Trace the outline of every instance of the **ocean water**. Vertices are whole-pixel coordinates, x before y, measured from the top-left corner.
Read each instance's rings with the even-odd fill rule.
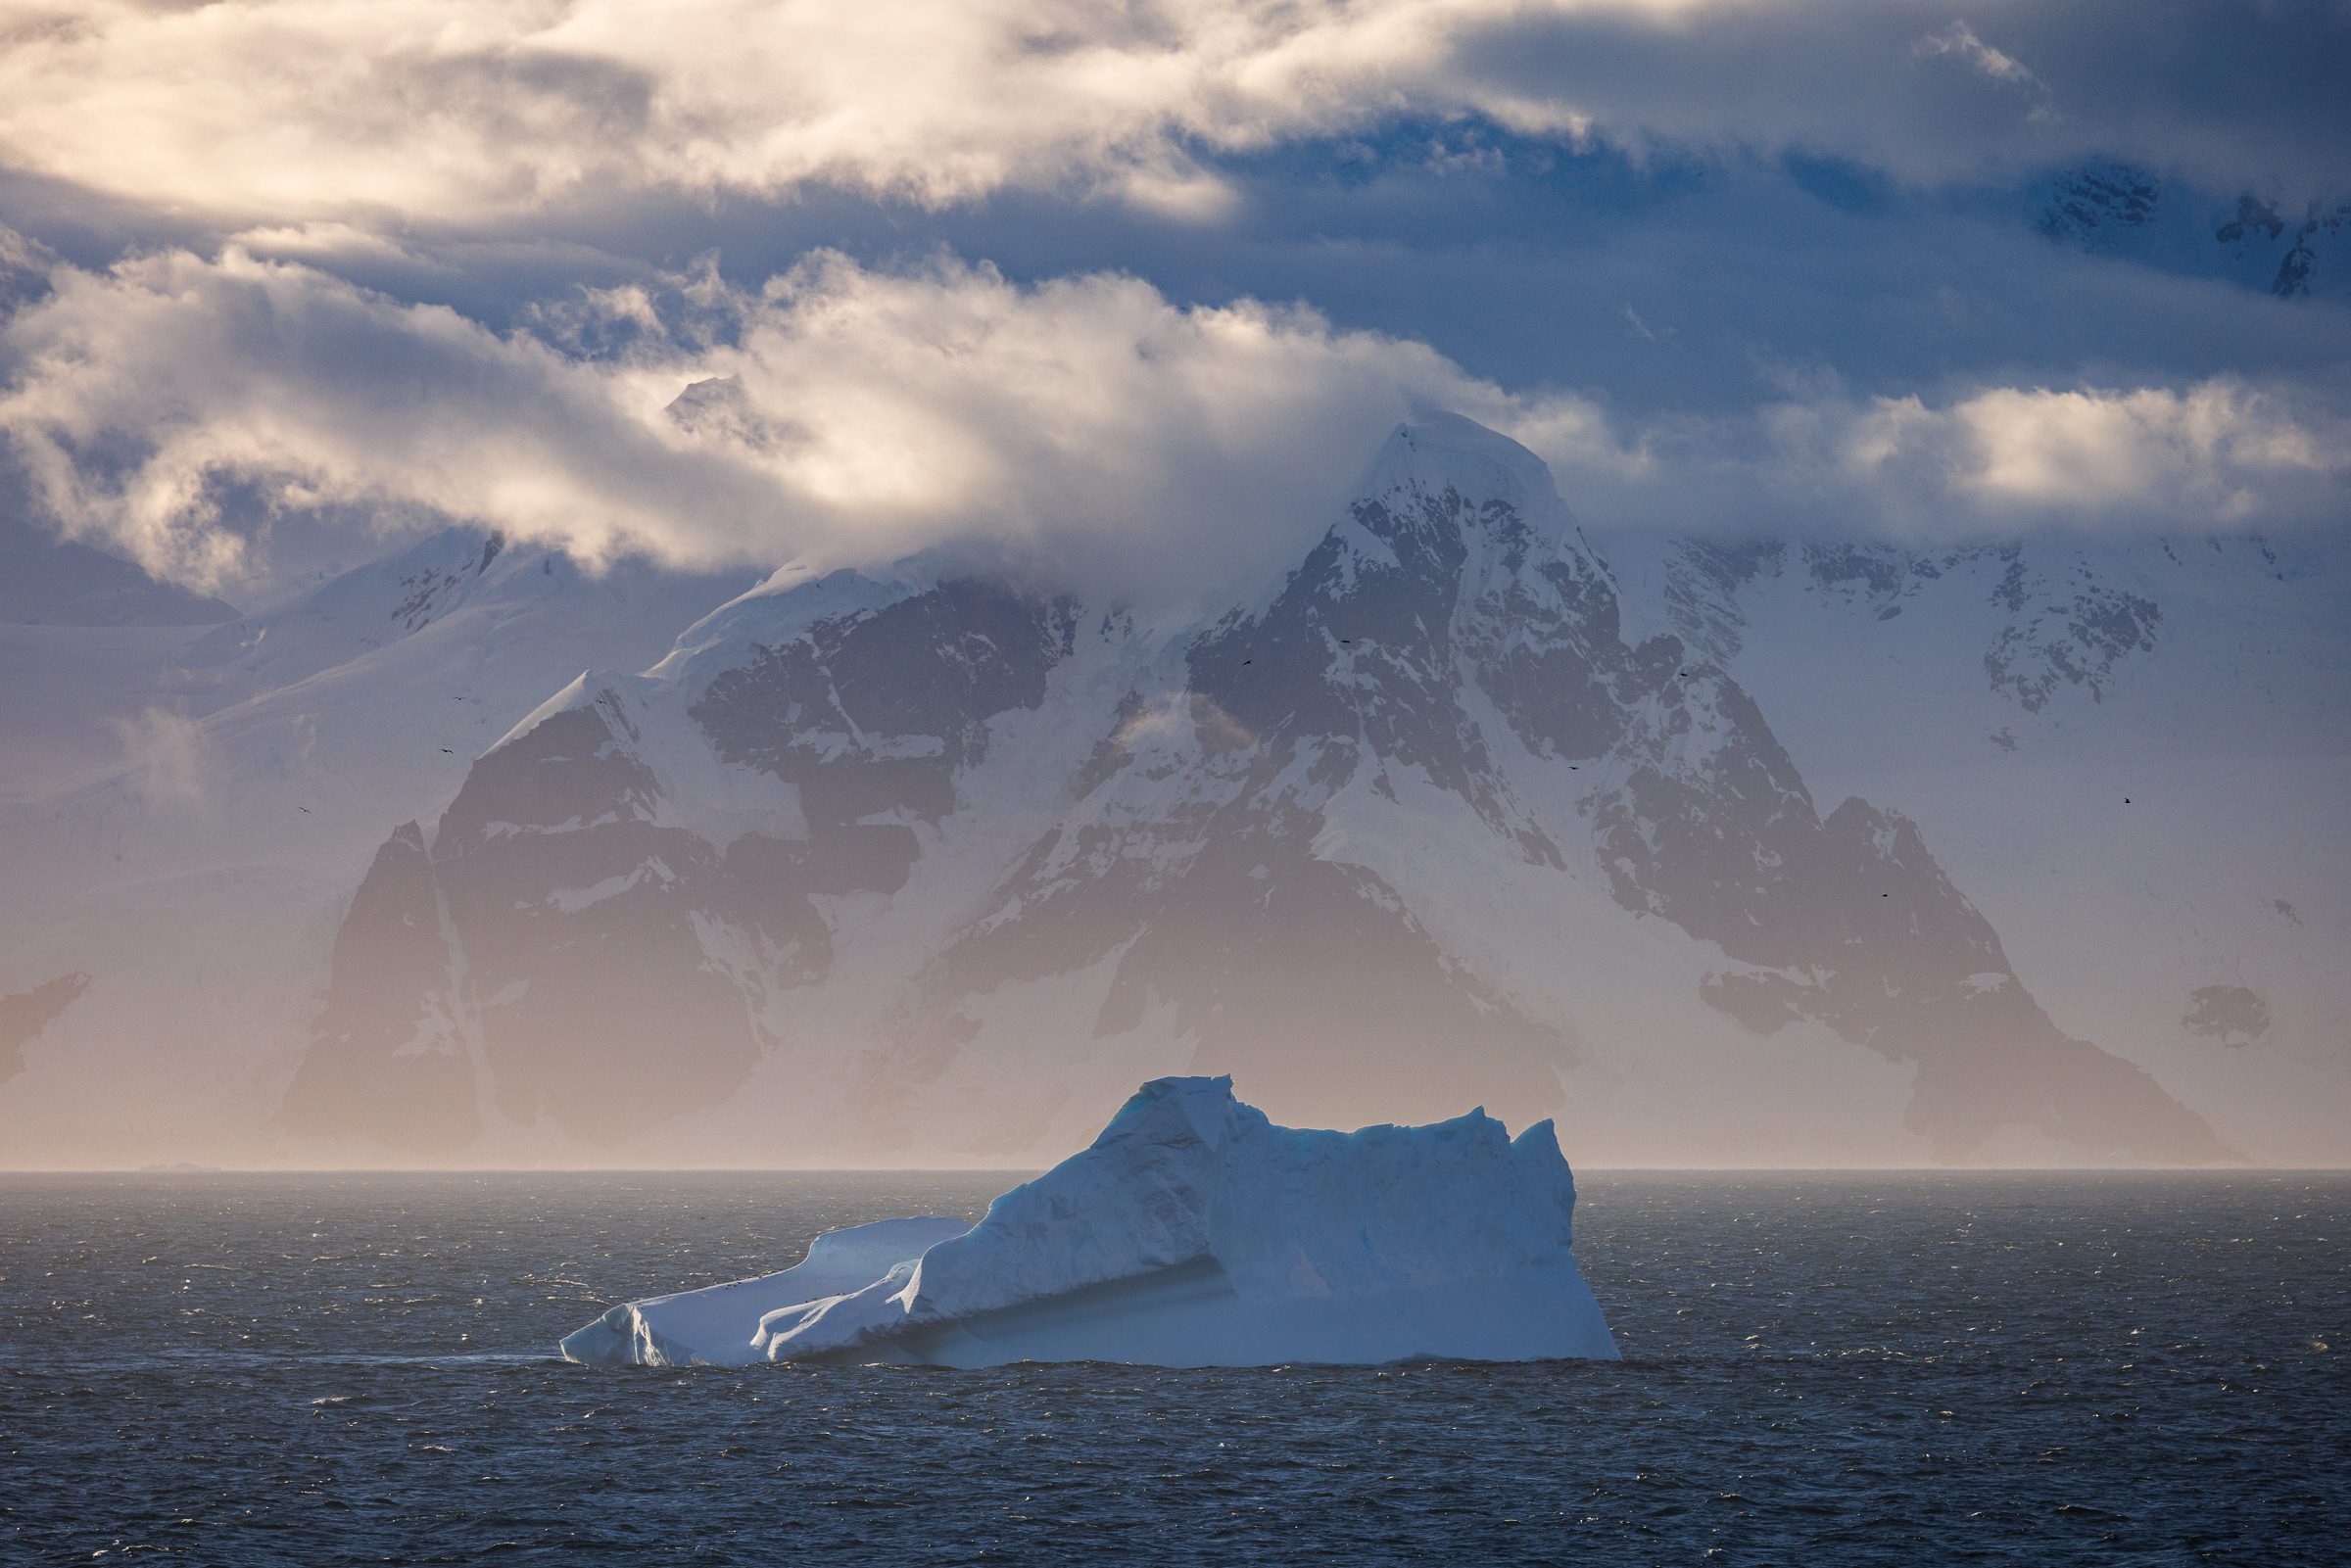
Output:
[[[1624,1362],[1178,1371],[1086,1364],[960,1372],[906,1368],[595,1371],[556,1360],[553,1341],[616,1300],[784,1266],[813,1231],[899,1212],[978,1213],[1005,1178],[922,1175],[272,1176],[0,1177],[0,1562],[286,1563],[1799,1563],[2331,1564],[2351,1559],[2351,1176],[1597,1175],[1583,1178],[1576,1249],[1626,1352]]]

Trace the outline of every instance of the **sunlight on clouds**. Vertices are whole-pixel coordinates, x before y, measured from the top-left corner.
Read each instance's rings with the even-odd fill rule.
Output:
[[[2215,483],[2225,486],[2230,511],[2241,513],[2251,501],[2251,483],[2269,471],[2317,473],[2328,466],[2318,438],[2268,400],[2233,382],[2214,380],[2182,395],[2160,388],[2123,393],[1998,390],[1970,400],[1953,410],[1981,460],[1967,481],[1987,495],[2008,501],[2088,507],[2153,502],[2183,486],[2200,489]]]
[[[414,521],[413,511],[495,520],[521,533],[556,538],[592,561],[659,525],[677,494],[725,495],[730,475],[722,461],[680,453],[654,430],[621,416],[591,374],[530,338],[502,339],[445,308],[403,305],[300,265],[264,262],[233,249],[215,263],[181,253],[131,259],[103,275],[60,267],[49,298],[19,310],[0,333],[18,375],[0,403],[0,421],[42,498],[70,534],[106,541],[162,577],[214,587],[234,581],[246,565],[248,535],[221,512],[221,484],[259,481],[283,505],[359,503],[382,510],[387,527]]]
[[[956,261],[887,274],[824,254],[749,294],[704,275],[676,281],[726,323],[705,337],[662,333],[653,301],[640,288],[593,296],[587,308],[640,327],[638,346],[616,356],[585,359],[532,334],[497,335],[442,308],[406,305],[300,264],[264,261],[233,249],[213,262],[182,253],[126,261],[105,275],[61,268],[54,295],[10,319],[0,343],[21,367],[0,417],[49,508],[72,534],[105,541],[161,574],[218,588],[244,568],[250,531],[216,502],[223,482],[258,487],[273,505],[365,507],[391,528],[459,518],[556,543],[591,562],[634,550],[675,562],[871,561],[949,540],[992,542],[1069,578],[1162,594],[1222,591],[1273,569],[1325,523],[1344,484],[1389,428],[1416,405],[1447,405],[1600,451],[1607,441],[1596,411],[1565,399],[1513,399],[1419,344],[1334,329],[1311,311],[1256,305],[1181,310],[1135,278],[1094,274],[1026,288]]]
[[[1987,387],[1938,403],[1916,396],[1852,399],[1831,382],[1736,416],[1661,420],[1622,438],[1608,433],[1600,448],[1544,432],[1534,420],[1513,432],[1550,459],[1569,500],[1600,522],[1688,533],[1885,538],[1922,546],[2001,539],[2052,528],[2202,534],[2229,527],[2285,527],[2337,522],[2351,469],[2351,422],[2340,388],[2214,377],[2180,388]]]
[[[1879,400],[1852,416],[1839,443],[1843,469],[1858,479],[1924,494],[1904,499],[1928,507],[1961,503],[1959,514],[1994,527],[2016,519],[2193,527],[2243,522],[2264,511],[2279,519],[2325,513],[2351,464],[2351,429],[2339,415],[2295,409],[2281,397],[2222,376],[2185,388],[2092,389],[1992,388],[1935,410],[1915,398]]]
[[[2033,105],[2029,113],[2034,119],[2048,120],[2057,117],[2052,93],[2039,76],[2014,57],[1984,42],[1966,23],[1956,21],[1943,30],[1919,39],[1912,52],[1920,58],[1952,57],[1964,62],[1987,76],[2022,91]]]
[[[1519,134],[1621,144],[1803,151],[1857,159],[1918,180],[1968,177],[2004,163],[2097,155],[2232,170],[2224,180],[2339,158],[2338,140],[2300,117],[2260,131],[2214,123],[2202,100],[2156,104],[2204,30],[2246,24],[2209,5],[2173,26],[2147,7],[1994,8],[1981,31],[1934,0],[1146,0],[1111,6],[1077,0],[239,0],[174,7],[119,0],[23,0],[0,25],[0,165],[229,226],[335,221],[387,232],[490,223],[559,204],[595,211],[646,190],[780,199],[814,185],[938,208],[1016,188],[1121,201],[1184,219],[1212,219],[1234,208],[1219,158],[1412,119],[1487,119]],[[2263,24],[2272,51],[2296,46],[2292,18]]]
[[[358,261],[394,261],[418,270],[447,272],[453,270],[449,263],[421,254],[392,238],[344,222],[322,222],[258,226],[235,233],[229,243],[255,256],[304,261],[330,266]]]
[[[2217,378],[2179,389],[1984,388],[1948,401],[1849,399],[1828,386],[1746,415],[1624,427],[1600,402],[1555,391],[1506,391],[1416,341],[1336,329],[1310,309],[1251,303],[1180,309],[1135,277],[1092,273],[1025,286],[955,260],[886,272],[823,252],[757,290],[735,290],[711,271],[594,293],[533,331],[500,335],[444,308],[404,304],[299,263],[263,261],[233,247],[215,261],[181,252],[131,259],[103,274],[58,267],[52,293],[0,327],[0,354],[18,366],[0,420],[46,505],[70,532],[113,546],[161,575],[212,589],[236,580],[268,508],[351,507],[387,532],[459,519],[560,545],[591,564],[634,551],[686,566],[871,563],[951,541],[1006,552],[1062,581],[1168,602],[1229,593],[1280,570],[1327,524],[1351,477],[1395,422],[1427,408],[1452,408],[1520,439],[1552,464],[1569,502],[1600,526],[1980,537],[2050,524],[2202,529],[2236,520],[2288,521],[2337,510],[2351,444],[2343,416],[2315,395]],[[590,356],[565,345],[619,326],[629,346]]]
[[[814,181],[937,206],[1009,186],[1088,188],[1180,216],[1216,216],[1229,194],[1186,148],[1244,149],[1355,125],[1389,112],[1486,113],[1519,126],[1572,124],[1575,115],[1460,69],[1461,44],[1497,25],[1547,16],[1677,15],[1699,0],[1294,0],[1281,4],[1201,0],[1108,8],[1082,0],[224,0],[196,9],[80,0],[75,5],[21,11],[0,34],[0,161],[159,206],[293,220],[313,216],[461,218],[621,185],[778,193]]]

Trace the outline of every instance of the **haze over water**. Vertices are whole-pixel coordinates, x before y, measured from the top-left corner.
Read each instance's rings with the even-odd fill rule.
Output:
[[[2350,1446],[2351,1175],[1585,1175],[1576,1251],[1625,1351],[1624,1362],[1196,1371],[1080,1365],[962,1372],[904,1368],[595,1371],[556,1360],[553,1340],[612,1301],[784,1266],[815,1231],[901,1212],[980,1213],[1001,1175],[694,1175],[0,1177],[0,1556],[33,1562],[145,1557],[214,1564],[638,1560],[722,1564],[842,1559],[922,1563],[1159,1561],[1997,1562],[2332,1562],[2351,1518],[2327,1457]]]

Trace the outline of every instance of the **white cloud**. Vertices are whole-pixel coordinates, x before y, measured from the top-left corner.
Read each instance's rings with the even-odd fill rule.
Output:
[[[0,328],[0,353],[19,367],[0,417],[42,499],[72,532],[107,542],[163,575],[216,588],[247,568],[251,520],[220,500],[227,486],[286,508],[338,507],[389,530],[458,518],[555,543],[592,561],[635,551],[684,565],[873,562],[944,542],[984,542],[1064,580],[1163,600],[1244,592],[1305,549],[1387,429],[1418,406],[1452,407],[1514,435],[1552,462],[1566,497],[1595,522],[1703,531],[1761,527],[1950,537],[2064,523],[2196,527],[2338,510],[2351,435],[2321,399],[2221,379],[2176,389],[1985,388],[1945,401],[1846,399],[1830,388],[1743,416],[1625,427],[1590,398],[1497,388],[1415,341],[1335,329],[1312,311],[1255,304],[1181,309],[1133,277],[1093,273],[1025,287],[955,261],[888,273],[825,253],[749,293],[707,274],[592,296],[562,326],[629,325],[635,346],[593,358],[564,351],[556,333],[499,335],[444,308],[401,304],[302,264],[263,261],[233,248],[215,261],[180,253],[131,260],[103,274],[60,267],[53,292]]]
[[[56,259],[43,246],[4,224],[0,224],[0,282],[14,275],[44,273]]]
[[[1940,32],[1921,38],[1912,51],[1920,57],[1956,57],[1992,79],[2023,91],[2032,103],[2031,115],[2038,119],[2051,119],[2057,117],[2050,89],[2034,71],[2012,56],[1984,42],[1967,24],[1957,21]]]
[[[47,505],[72,534],[106,541],[160,574],[217,588],[248,568],[250,527],[219,502],[224,485],[256,487],[277,507],[344,506],[389,529],[456,517],[557,543],[592,561],[634,550],[681,564],[869,561],[950,540],[986,540],[1074,579],[1173,594],[1225,590],[1271,569],[1320,528],[1381,435],[1418,404],[1457,406],[1497,423],[1525,422],[1561,450],[1609,460],[1606,420],[1575,399],[1512,399],[1419,344],[1334,329],[1311,311],[1257,306],[1178,309],[1137,279],[1092,274],[1025,288],[956,261],[888,274],[825,254],[747,295],[706,276],[678,281],[706,333],[666,333],[647,290],[596,295],[586,310],[641,330],[628,353],[591,360],[530,334],[500,336],[443,308],[407,305],[301,264],[264,261],[233,249],[212,261],[180,252],[129,261],[103,274],[61,268],[53,293],[0,329],[0,349],[20,371],[0,401],[0,420]]]
[[[246,565],[246,538],[221,506],[223,481],[267,481],[274,501],[296,507],[348,502],[375,508],[389,528],[422,511],[498,521],[521,533],[562,539],[590,559],[660,531],[683,498],[743,509],[756,486],[725,460],[686,451],[653,421],[631,416],[626,381],[585,370],[532,338],[502,338],[443,308],[402,305],[303,266],[263,262],[235,250],[213,262],[180,252],[132,260],[104,274],[60,267],[47,298],[19,309],[0,334],[17,378],[0,403],[0,419],[45,502],[71,535],[104,539],[159,575],[208,587],[233,581]]]
[[[2264,388],[2226,375],[2179,387],[1985,387],[1933,403],[1919,396],[1852,400],[1828,387],[1745,417],[1657,432],[1649,439],[1657,483],[1615,490],[1606,502],[1624,518],[1655,526],[1708,531],[1757,528],[1812,535],[1875,535],[1918,542],[2010,537],[2049,527],[2196,533],[2245,526],[2339,522],[2351,474],[2351,422],[2337,394],[2286,383]]]
[[[2183,490],[2204,491],[2217,483],[2234,511],[2247,510],[2254,485],[2269,474],[2321,472],[2342,457],[2339,443],[2325,444],[2273,401],[2233,382],[2216,380],[2181,393],[2158,389],[2113,392],[2001,390],[1985,393],[1955,407],[1953,415],[1980,458],[1966,481],[1984,495],[2011,504],[2111,508],[2156,504]]]
[[[0,158],[11,164],[160,205],[283,219],[405,214],[432,221],[516,209],[618,184],[777,192],[814,181],[938,205],[1009,186],[1088,185],[1179,213],[1213,213],[1223,194],[1186,147],[1251,148],[1406,108],[1551,122],[1559,112],[1462,74],[1455,59],[1463,39],[1526,12],[1677,12],[1675,0],[1595,0],[1529,7],[1514,0],[1312,0],[1283,4],[1200,0],[1118,6],[1068,0],[230,0],[191,9],[114,0],[77,0],[48,13],[25,11],[0,37]]]
[[[0,24],[0,163],[168,210],[253,223],[452,226],[647,189],[784,195],[814,183],[938,206],[1011,187],[1109,194],[1182,214],[1215,214],[1230,196],[1204,159],[1395,119],[1483,116],[1521,132],[1825,151],[1938,179],[2004,162],[2100,153],[2271,176],[2315,163],[2340,171],[2342,148],[2293,81],[2342,52],[2334,28],[2210,3],[2171,9],[2116,0],[2060,8],[1969,4],[1997,18],[1981,31],[1937,0],[1821,0],[1799,6],[1706,0],[226,0],[192,8],[115,0],[28,0]],[[2250,48],[2259,93],[2235,91],[2230,61]],[[1974,71],[1921,74],[1920,53],[1966,61]],[[2066,141],[2047,122],[2055,92],[2067,97]]]

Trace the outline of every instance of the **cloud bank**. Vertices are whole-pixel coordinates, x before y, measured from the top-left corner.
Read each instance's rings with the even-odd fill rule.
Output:
[[[2351,171],[2351,126],[2306,111],[2351,73],[2351,27],[2323,5],[1903,0],[900,0],[886,7],[845,0],[230,0],[192,8],[126,0],[29,0],[0,24],[0,164],[155,207],[232,222],[348,222],[369,229],[478,224],[639,189],[777,196],[817,185],[938,208],[1010,188],[1110,196],[1199,217],[1230,198],[1213,161],[1303,138],[1355,134],[1401,118],[1478,118],[1519,132],[1618,142],[1811,150],[1929,182],[2091,156],[2122,156],[2222,184],[2274,177],[2316,191]]]
[[[1136,598],[1181,599],[1242,593],[1303,550],[1343,500],[1343,485],[1393,424],[1423,407],[1453,408],[1518,437],[1551,463],[1571,504],[1598,526],[1881,533],[1925,540],[1999,535],[2047,524],[2195,529],[2338,512],[2351,460],[2351,425],[2325,388],[2216,377],[2181,387],[1979,386],[1942,399],[1847,397],[1832,386],[1732,417],[1629,424],[1578,391],[1501,388],[1419,342],[1337,328],[1308,309],[1258,304],[1181,308],[1132,276],[1088,273],[1025,286],[950,258],[891,271],[825,253],[750,291],[706,272],[588,295],[524,330],[497,333],[445,308],[405,303],[304,264],[263,261],[234,249],[211,260],[180,251],[129,260],[103,273],[59,266],[48,294],[0,327],[0,353],[17,370],[0,401],[0,429],[68,532],[124,552],[159,575],[216,591],[251,569],[252,511],[349,508],[386,532],[463,521],[559,545],[591,562],[632,553],[685,566],[868,563],[946,542],[981,542],[1070,582]]]

